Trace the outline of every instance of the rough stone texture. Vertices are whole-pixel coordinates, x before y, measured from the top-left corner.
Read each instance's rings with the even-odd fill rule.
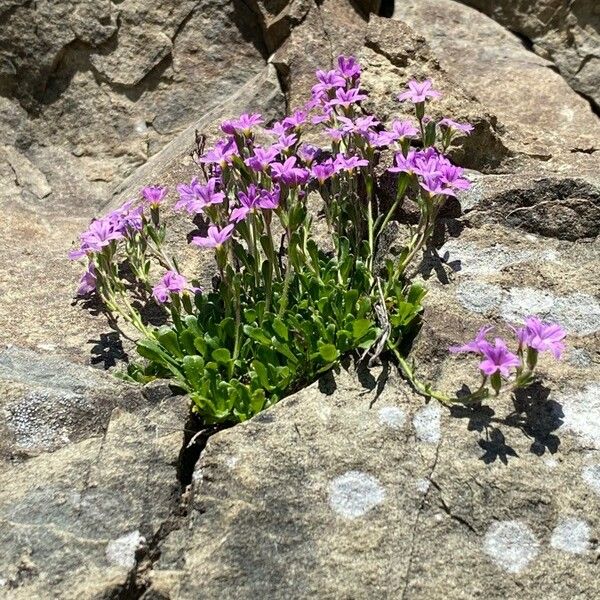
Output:
[[[576,165],[578,170],[598,168],[598,141],[600,137],[600,124],[587,102],[573,93],[562,77],[548,67],[552,64],[524,48],[518,38],[481,13],[451,0],[408,0],[397,4],[394,17],[402,20],[421,33],[434,50],[443,68],[457,81],[479,100],[486,110],[495,115],[502,132],[502,140],[514,158],[504,166],[510,173],[518,168],[541,169],[568,173]]]
[[[21,164],[30,161],[48,178],[52,193],[50,201],[70,184],[71,174],[60,172],[56,152],[64,153],[72,171],[78,171],[87,196],[95,190],[107,199],[111,183],[118,183],[191,123],[264,69],[266,51],[257,17],[242,1],[186,0],[141,2],[134,0],[113,3],[107,0],[11,3],[1,14],[3,32],[0,44],[0,94],[11,97],[24,108],[11,115],[9,110],[0,109],[0,130],[14,129]]]
[[[597,459],[576,437],[560,428],[560,404],[554,399],[514,407],[506,399],[493,402],[494,411],[450,412],[432,403],[426,406],[390,373],[380,395],[377,383],[387,376],[380,371],[357,374],[342,372],[289,398],[252,421],[212,437],[196,469],[188,526],[167,536],[150,576],[151,587],[144,598],[373,598],[473,598],[594,597],[600,593],[600,583],[591,574],[598,555],[597,538],[600,497],[582,476],[586,471],[591,482],[598,476],[589,471]],[[560,441],[560,451],[545,449],[558,460],[548,464],[534,451],[522,428],[531,430],[540,440],[550,428]],[[377,416],[382,408],[400,410],[409,417],[396,429],[382,424]],[[502,419],[516,410],[523,421]],[[567,521],[574,514],[583,525]]]
[[[485,16],[448,0],[397,3],[397,21],[365,16],[377,2],[324,1],[166,2],[30,2],[11,0],[0,9],[3,32],[0,43],[0,191],[0,327],[6,345],[0,351],[0,598],[161,598],[451,598],[593,598],[599,596],[600,464],[599,408],[600,288],[595,274],[600,266],[600,181],[597,174],[598,119],[545,60],[526,50],[518,39]],[[368,105],[387,120],[408,110],[393,98],[411,77],[432,77],[445,95],[432,112],[473,122],[476,132],[454,151],[454,160],[472,169],[473,188],[450,206],[436,235],[437,255],[430,251],[418,274],[430,289],[422,332],[412,349],[419,375],[450,392],[477,381],[474,359],[448,356],[447,346],[467,339],[490,320],[502,334],[530,312],[560,320],[570,333],[563,363],[542,357],[543,384],[524,394],[491,400],[485,408],[449,410],[415,396],[388,365],[370,372],[341,369],[247,423],[212,437],[194,473],[191,496],[184,492],[197,452],[183,450],[199,424],[188,421],[187,401],[174,397],[164,380],[139,391],[89,366],[111,367],[130,347],[109,334],[105,321],[70,302],[79,267],[65,261],[67,249],[92,216],[132,196],[147,183],[174,185],[193,176],[197,168],[189,156],[197,130],[213,139],[220,119],[256,109],[272,120],[307,97],[314,68],[325,66],[340,52],[357,52],[364,65]],[[183,269],[209,278],[213,267],[180,240]],[[174,223],[177,235],[189,229],[189,223]]]
[[[460,0],[465,3],[485,13],[510,30],[518,33],[526,38],[525,43],[532,46],[533,51],[554,63],[561,74],[574,90],[587,97],[599,108],[600,106],[600,6],[596,0],[576,0],[568,2],[560,0]]]
[[[133,413],[116,408],[104,433],[22,462],[16,462],[0,472],[0,597],[9,599],[54,598],[71,599],[121,597],[130,586],[130,572],[135,564],[153,551],[158,536],[178,526],[177,517],[180,510],[180,488],[176,471],[188,410],[185,400],[169,398],[157,406]]]

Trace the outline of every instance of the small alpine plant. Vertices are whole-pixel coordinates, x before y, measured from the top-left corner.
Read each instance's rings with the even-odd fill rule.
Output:
[[[279,122],[265,123],[261,114],[245,114],[221,124],[222,137],[209,149],[200,148],[197,155],[198,173],[192,180],[177,185],[174,205],[169,198],[173,191],[159,185],[144,187],[137,198],[91,223],[69,257],[86,261],[77,294],[96,295],[117,327],[121,319],[138,330],[137,351],[144,362],[129,365],[126,377],[141,382],[167,377],[192,398],[195,410],[207,424],[244,421],[323,374],[351,352],[373,361],[384,352],[392,352],[402,371],[420,393],[454,402],[417,381],[405,356],[418,329],[425,289],[407,275],[431,237],[440,211],[446,200],[471,186],[463,171],[444,155],[458,137],[470,134],[473,126],[446,118],[436,122],[425,115],[427,103],[441,96],[430,81],[410,81],[397,100],[414,104],[414,119],[394,119],[388,127],[360,107],[367,96],[360,83],[361,67],[354,58],[341,56],[335,69],[318,72],[307,104]],[[487,328],[472,342],[451,351],[478,353],[484,382],[473,398],[486,397],[488,383],[496,393],[514,369],[513,388],[531,383],[538,353],[547,350],[560,356],[564,334],[559,326],[543,323],[532,317],[517,333],[519,347],[514,355],[503,340],[487,341]],[[165,250],[169,213],[187,215],[194,224],[187,241],[201,252],[213,253],[217,271],[210,286],[202,287],[194,274],[183,273],[176,258]],[[420,216],[398,258],[385,260],[381,239],[397,209],[408,198],[418,204]],[[386,171],[396,178],[395,197],[388,207],[380,198],[380,174]],[[147,309],[161,313],[162,326],[152,326]],[[302,140],[307,131],[324,142],[318,146]],[[384,156],[393,156],[392,164],[384,164]]]

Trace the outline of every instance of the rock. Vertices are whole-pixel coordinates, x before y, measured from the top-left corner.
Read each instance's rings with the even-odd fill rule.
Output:
[[[36,167],[31,162],[27,157],[22,155],[11,146],[3,146],[0,149],[5,155],[7,160],[15,175],[17,184],[24,190],[34,195],[36,200],[40,200],[50,194],[52,190],[44,174]]]
[[[116,406],[126,409],[138,408],[141,404],[138,390],[133,386],[121,384],[112,376],[92,368],[69,362],[51,354],[38,353],[10,346],[0,352],[0,385],[1,395],[0,406],[3,416],[1,425],[0,458],[25,457],[56,450],[68,444],[102,433],[105,429],[111,413]]]
[[[3,550],[0,557],[0,597],[18,600],[39,597],[58,597],[68,599],[115,597],[126,592],[135,581],[135,568],[152,554],[157,539],[178,526],[181,509],[181,491],[176,469],[189,407],[185,399],[169,398],[152,409],[128,412],[118,408],[113,411],[108,426],[103,433],[66,446],[52,453],[41,455],[5,468],[0,474],[0,536]]]
[[[598,595],[600,586],[591,574],[597,551],[599,495],[594,492],[594,456],[576,436],[561,427],[559,401],[552,399],[516,408],[505,398],[491,401],[492,409],[463,413],[458,409],[449,411],[434,403],[426,405],[399,380],[392,371],[341,372],[284,400],[253,420],[211,437],[197,467],[187,526],[169,534],[160,545],[160,557],[148,574],[149,588],[143,598],[168,597],[304,598],[375,597],[406,598],[521,597],[524,585],[530,597],[553,594],[558,597]],[[548,464],[535,454],[520,427],[530,428],[538,440],[555,435],[560,441],[560,450]],[[392,412],[405,415],[390,427],[379,415]],[[545,409],[551,406],[557,416],[548,424]],[[523,422],[503,418],[515,410]]]
[[[541,56],[553,62],[560,73],[574,90],[588,98],[600,108],[600,18],[600,8],[595,0],[577,0],[567,3],[556,0],[537,0],[525,2],[512,2],[508,0],[460,0],[465,3],[485,13],[510,30],[524,36],[526,45],[531,44],[532,50]]]
[[[586,174],[584,177],[547,177],[541,178],[531,174],[524,174],[519,176],[503,175],[480,177],[473,177],[473,187],[460,198],[465,210],[465,218],[473,225],[479,226],[485,223],[503,223],[528,232],[559,239],[573,241],[594,238],[600,234],[600,178]]]
[[[5,17],[2,46],[4,70],[0,66],[0,88],[2,95],[14,98],[27,110],[22,120],[22,108],[14,112],[0,108],[0,132],[10,131],[3,143],[19,144],[18,151],[43,172],[32,154],[53,156],[54,167],[48,162],[58,180],[47,197],[52,200],[71,184],[71,176],[56,169],[56,154],[67,154],[66,164],[76,164],[77,178],[86,184],[81,196],[101,194],[105,202],[110,196],[110,187],[120,182],[204,113],[220,104],[222,98],[233,94],[265,68],[266,52],[257,16],[240,0],[234,2],[186,0],[176,3],[154,0],[150,3],[132,0],[116,3],[100,0],[89,2],[71,0],[60,4],[48,2],[14,4]]]
[[[600,122],[591,110],[588,103],[570,90],[564,79],[550,68],[551,63],[525,49],[518,38],[481,13],[451,0],[425,0],[397,3],[394,18],[401,19],[423,35],[438,57],[443,68],[497,118],[502,130],[502,141],[514,156],[513,164],[507,164],[507,170],[514,171],[534,162],[539,169],[569,172],[576,165],[578,170],[598,168],[597,144],[600,137]]]

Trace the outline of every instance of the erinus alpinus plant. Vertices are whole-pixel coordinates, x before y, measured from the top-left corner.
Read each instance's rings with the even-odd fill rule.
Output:
[[[457,136],[469,134],[473,127],[446,118],[437,122],[425,116],[426,103],[440,96],[429,81],[410,81],[398,101],[414,103],[414,120],[394,120],[387,129],[374,115],[364,114],[360,103],[367,98],[360,86],[361,69],[355,59],[340,57],[335,70],[318,71],[309,103],[281,121],[266,125],[260,114],[247,114],[221,124],[223,138],[198,157],[198,176],[176,188],[180,199],[171,207],[165,187],[145,187],[138,198],[92,223],[70,258],[87,260],[87,267],[80,284],[79,294],[96,294],[114,320],[123,319],[139,330],[138,353],[144,360],[128,368],[128,376],[141,382],[164,376],[189,394],[205,423],[245,420],[332,368],[343,356],[354,352],[363,360],[372,360],[386,351],[395,357],[402,371],[418,391],[446,402],[480,400],[505,385],[514,388],[531,383],[538,351],[550,350],[559,356],[565,332],[533,318],[517,331],[518,347],[514,355],[503,340],[487,341],[485,328],[472,343],[452,350],[481,354],[482,385],[471,396],[450,399],[416,380],[404,354],[418,328],[425,289],[409,280],[409,273],[431,237],[439,213],[447,198],[470,186],[464,172],[444,155]],[[200,252],[214,252],[217,273],[211,286],[202,289],[192,273],[181,273],[177,259],[165,250],[165,211],[184,211],[205,224],[190,239]],[[407,195],[416,200],[421,215],[399,257],[382,265],[375,259],[381,235]],[[384,210],[380,200],[378,174],[387,169],[396,177],[396,200]],[[140,304],[153,302],[163,308],[167,324],[154,328],[140,315]],[[301,141],[307,128],[320,132],[327,145],[321,148]],[[315,219],[325,220],[328,241],[315,235]],[[381,165],[382,149],[393,149],[393,164]],[[320,198],[320,207],[314,208],[313,198]]]

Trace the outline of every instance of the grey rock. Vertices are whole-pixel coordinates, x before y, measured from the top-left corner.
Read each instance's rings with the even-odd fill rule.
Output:
[[[49,597],[71,599],[113,597],[130,589],[132,572],[152,552],[155,539],[178,526],[181,492],[176,469],[189,407],[185,400],[169,398],[151,410],[130,412],[115,408],[104,433],[7,467],[0,474],[0,538],[3,544],[0,559],[0,597],[18,599]]]
[[[472,6],[490,16],[509,29],[523,35],[535,53],[553,62],[561,74],[572,88],[595,103],[596,107],[600,107],[600,19],[600,7],[595,0],[576,0],[572,2],[563,2],[559,0],[528,0],[516,2],[508,0],[460,0],[465,4]]]
[[[410,0],[396,4],[394,18],[401,19],[420,32],[435,52],[442,66],[450,76],[479,100],[486,110],[495,115],[502,130],[502,140],[512,155],[512,160],[505,166],[510,173],[533,162],[536,169],[569,173],[576,166],[577,170],[598,168],[598,155],[595,151],[600,137],[600,122],[586,101],[572,91],[562,77],[548,66],[552,64],[525,49],[518,38],[483,14],[452,0]]]
[[[437,439],[419,439],[424,405],[391,371],[379,399],[374,386],[363,387],[365,378],[342,370],[336,376],[333,391],[317,384],[280,402],[266,413],[268,419],[256,419],[211,437],[197,467],[187,526],[167,536],[160,546],[160,557],[148,574],[149,587],[144,598],[164,597],[189,598],[339,598],[402,597],[416,599],[444,597],[456,599],[482,595],[495,599],[553,594],[559,597],[600,594],[597,579],[589,576],[595,559],[596,545],[579,554],[554,548],[583,548],[581,528],[565,530],[565,510],[594,533],[599,525],[597,510],[600,497],[589,491],[597,478],[579,441],[555,420],[549,429],[560,438],[560,462],[548,467],[530,448],[531,441],[518,429],[499,423],[488,429],[495,446],[486,438],[485,428],[470,426],[459,410],[450,412],[431,403],[439,417]],[[400,430],[380,423],[378,406],[396,407],[409,417]],[[509,400],[500,398],[492,404],[498,419],[516,409]],[[527,410],[532,423],[545,414],[544,403],[538,400]],[[486,414],[466,412],[473,425]],[[370,373],[376,381],[382,372]]]

